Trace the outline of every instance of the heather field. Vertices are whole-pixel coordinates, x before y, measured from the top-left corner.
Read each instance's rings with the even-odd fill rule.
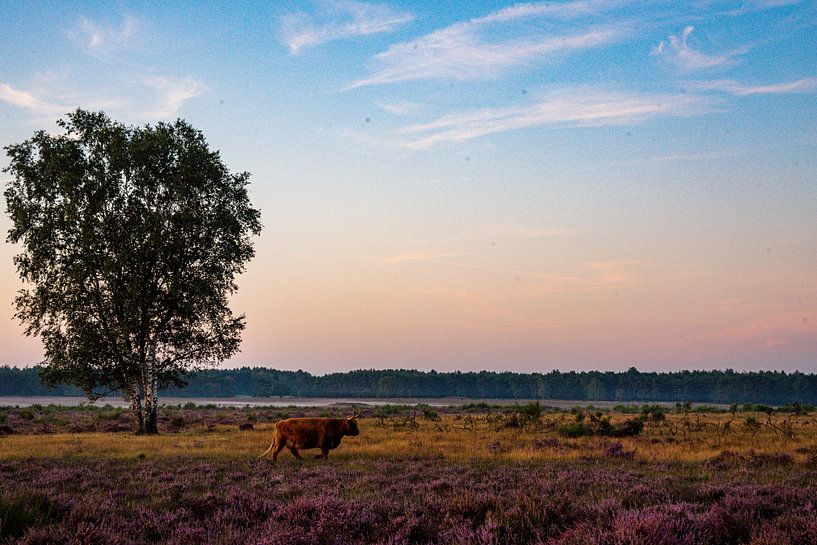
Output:
[[[266,543],[309,544],[400,543],[697,544],[817,544],[817,417],[798,407],[776,412],[764,407],[734,407],[731,413],[681,406],[668,411],[655,407],[619,407],[611,413],[588,408],[566,412],[530,405],[503,408],[477,405],[440,410],[423,407],[388,407],[364,410],[359,437],[347,437],[327,462],[312,459],[299,464],[286,452],[277,463],[254,458],[268,447],[272,423],[282,416],[321,416],[327,409],[233,409],[178,407],[164,410],[160,436],[138,437],[127,432],[127,413],[114,409],[11,408],[0,411],[0,543]],[[344,407],[328,411],[341,416]]]

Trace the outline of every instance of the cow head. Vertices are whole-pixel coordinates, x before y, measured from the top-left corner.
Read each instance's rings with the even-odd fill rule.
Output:
[[[347,426],[347,429],[344,435],[355,436],[359,435],[359,430],[357,424],[356,419],[359,415],[359,412],[355,411],[352,416],[345,418]]]

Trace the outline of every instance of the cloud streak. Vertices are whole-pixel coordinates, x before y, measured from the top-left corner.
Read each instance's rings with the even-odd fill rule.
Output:
[[[688,40],[695,28],[691,25],[684,28],[680,35],[669,35],[668,42],[662,41],[650,52],[654,56],[665,59],[681,69],[687,71],[705,70],[727,66],[735,63],[735,57],[745,53],[745,49],[723,54],[707,54],[697,50],[689,45]]]
[[[69,38],[81,49],[87,53],[99,59],[108,59],[117,51],[127,46],[133,36],[139,29],[139,20],[135,17],[126,14],[120,27],[106,26],[87,18],[82,18],[77,27],[67,33]]]
[[[165,119],[175,117],[186,102],[191,99],[200,96],[205,90],[205,86],[193,78],[172,78],[157,76],[144,78],[143,83],[154,95],[153,103],[140,113],[146,117],[154,119]]]
[[[322,24],[315,22],[313,17],[303,13],[290,13],[280,17],[280,39],[288,48],[291,54],[295,55],[305,49],[318,46],[331,41],[352,37],[391,32],[413,20],[414,16],[410,13],[395,11],[384,5],[350,1],[325,2],[329,6],[328,14],[335,19]]]
[[[0,100],[7,103],[39,115],[58,115],[70,111],[70,107],[55,104],[42,99],[29,92],[16,89],[6,82],[0,85]]]
[[[690,82],[689,87],[700,90],[710,90],[719,91],[739,96],[778,94],[800,93],[817,92],[817,78],[811,77],[788,82],[783,82],[764,85],[748,85],[742,84],[734,80],[722,80]]]
[[[467,112],[447,115],[428,123],[410,125],[400,129],[399,133],[416,137],[406,142],[403,146],[412,149],[425,149],[444,142],[459,142],[491,134],[532,127],[558,124],[580,126],[624,125],[640,123],[655,117],[676,117],[702,114],[712,109],[712,101],[704,97],[688,94],[653,94],[614,92],[591,88],[570,88],[550,93],[534,104],[480,109]]]
[[[613,42],[626,33],[625,26],[589,27],[578,30],[555,32],[542,30],[541,25],[528,24],[537,18],[568,19],[592,15],[619,3],[615,2],[574,1],[562,3],[521,4],[496,11],[485,16],[454,24],[410,41],[394,44],[373,58],[374,69],[371,74],[350,84],[346,89],[370,85],[434,78],[471,79],[494,78],[510,68],[546,58],[601,46]],[[488,30],[498,38],[488,42],[486,35]]]
[[[7,83],[0,83],[0,101],[30,112],[39,121],[51,122],[63,115],[77,108],[110,110],[138,120],[157,120],[174,118],[187,101],[200,95],[206,90],[203,84],[193,78],[177,78],[158,76],[150,76],[135,80],[129,78],[125,86],[118,93],[110,89],[95,89],[79,90],[67,88],[58,81],[51,81],[50,86],[50,96],[46,98],[35,92],[18,89]]]

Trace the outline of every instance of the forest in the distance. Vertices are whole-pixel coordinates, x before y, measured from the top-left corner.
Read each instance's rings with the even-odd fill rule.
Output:
[[[738,372],[731,370],[719,371],[642,372],[632,368],[625,372],[561,372],[557,370],[546,373],[480,372],[446,372],[406,370],[361,370],[316,376],[304,371],[284,371],[263,367],[243,367],[238,369],[208,370],[186,376],[187,387],[163,389],[162,395],[176,397],[274,397],[278,396],[359,398],[426,397],[451,397],[509,399],[548,399],[627,402],[667,401],[672,402],[690,401],[704,403],[817,403],[817,375],[798,372],[788,373],[780,371]],[[39,382],[38,367],[20,368],[2,365],[0,369],[0,396],[50,396],[83,395],[82,391],[70,386],[62,385],[50,390]]]

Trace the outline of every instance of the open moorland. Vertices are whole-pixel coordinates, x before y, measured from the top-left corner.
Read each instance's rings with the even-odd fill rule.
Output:
[[[128,430],[128,413],[117,408],[0,408],[0,543],[279,543],[298,544],[399,543],[702,544],[817,544],[817,415],[798,405],[780,410],[759,406],[733,406],[731,412],[680,405],[674,408],[620,406],[608,412],[586,407],[563,412],[533,404],[500,408],[479,404],[442,409],[420,406],[364,408],[358,437],[346,437],[327,462],[312,459],[299,464],[286,450],[276,464],[255,458],[269,446],[273,422],[287,416],[342,416],[349,408],[231,409],[192,406],[163,408],[158,436],[133,436]]]

